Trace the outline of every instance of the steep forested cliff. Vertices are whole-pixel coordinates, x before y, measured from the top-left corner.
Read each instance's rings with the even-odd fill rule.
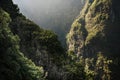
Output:
[[[74,79],[75,75],[76,77],[75,79],[79,78],[83,79],[83,77],[80,77],[84,75],[83,66],[82,68],[81,64],[72,62],[70,64],[71,59],[65,54],[65,50],[62,48],[60,43],[57,38],[57,35],[55,34],[51,31],[45,30],[41,28],[33,22],[28,19],[26,19],[26,17],[19,12],[19,7],[18,9],[17,5],[13,4],[12,0],[0,0],[0,6],[1,10],[0,15],[0,23],[1,21],[0,28],[1,28],[0,48],[2,54],[6,54],[1,56],[0,64],[4,67],[0,68],[1,79],[4,80],[41,80],[45,79],[52,80],[67,80]],[[6,19],[9,18],[12,20],[10,22]],[[78,69],[80,69],[81,70],[77,72]],[[80,74],[76,74],[76,72],[78,73]],[[4,57],[4,59],[1,58]],[[6,30],[6,34],[5,32]],[[10,43],[10,47],[9,45]],[[74,72],[73,70],[74,68]]]
[[[17,3],[19,7],[21,12],[27,17],[32,20],[43,28],[46,29],[48,29],[53,31],[57,34],[59,39],[62,43],[64,47],[66,46],[65,42],[65,37],[69,30],[72,23],[79,13],[82,8],[84,4],[84,0],[74,0],[76,1],[72,0],[51,0],[47,1],[43,0],[34,0],[36,1],[30,0],[31,1],[27,0],[23,0],[19,1],[18,0],[14,0],[12,1],[16,3],[16,5]]]
[[[68,51],[77,55],[83,62],[83,64],[85,68],[85,70],[88,76],[90,77],[90,75],[93,76],[92,80],[119,80],[119,73],[118,71],[120,70],[119,66],[120,56],[119,52],[120,48],[119,49],[120,39],[120,34],[119,36],[120,30],[120,7],[119,5],[120,1],[118,0],[86,0],[86,3],[77,19],[73,22],[71,29],[68,35],[67,34]]]
[[[24,15],[19,12],[19,7],[18,9],[17,5],[13,4],[12,0],[0,0],[0,80],[119,80],[120,72],[120,62],[120,53],[119,55],[120,47],[119,49],[120,39],[119,41],[120,35],[119,36],[120,30],[120,4],[119,6],[120,1],[118,0],[86,0],[85,4],[81,12],[77,18],[76,18],[71,27],[70,31],[67,36],[67,39],[68,51],[65,51],[58,39],[56,34],[54,32],[47,30],[45,30],[41,28],[33,22],[25,17]]]
[[[25,56],[30,59],[34,62],[35,62],[35,64],[39,66],[43,66],[44,70],[44,75],[41,76],[44,77],[45,77],[48,72],[48,75],[47,75],[49,78],[58,77],[53,74],[56,74],[57,76],[57,66],[61,65],[62,62],[59,62],[62,60],[59,60],[65,56],[64,51],[60,44],[60,43],[57,38],[57,35],[50,31],[41,29],[40,27],[31,21],[27,19],[20,13],[19,14],[19,9],[16,4],[15,6],[12,1],[13,0],[0,0],[0,7],[4,10],[10,15],[11,21],[12,22],[7,23],[8,26],[6,27],[10,28],[10,30],[12,34],[11,36],[17,35],[20,39],[19,44],[18,42],[19,49],[17,49],[24,53]],[[5,41],[3,40],[2,39],[1,43],[4,43],[0,45],[2,47],[3,45],[7,45],[10,44]],[[5,22],[2,20],[6,19],[6,15],[4,16],[2,15],[2,11],[1,13],[1,21]],[[35,72],[34,67],[33,70],[37,76],[34,76],[34,78],[34,79],[38,78],[39,80],[39,74]],[[2,27],[4,28],[5,23],[2,23],[0,27],[4,26]],[[13,52],[13,54],[15,54],[19,55],[18,52]],[[28,61],[32,68],[32,62]],[[4,60],[8,60],[6,55],[3,56],[7,58]],[[11,65],[16,67],[17,69],[16,65],[12,64]],[[8,58],[10,53],[8,50]],[[31,75],[29,73],[23,73],[25,74]],[[9,33],[4,35],[8,36]],[[9,48],[9,46],[5,47],[8,48]],[[27,66],[27,62],[26,60],[26,64]],[[27,75],[26,75],[26,79],[27,79]],[[3,16],[4,19],[2,19]],[[15,61],[15,59],[12,60]],[[41,72],[39,71],[38,71],[39,73]],[[4,41],[5,43],[2,42]],[[1,49],[4,51],[2,48]],[[35,66],[34,64],[33,67]],[[30,73],[32,74],[32,72]],[[8,74],[10,74],[9,72]],[[23,58],[24,60],[24,57]],[[22,64],[22,61],[21,62]],[[33,74],[34,75],[34,72]],[[54,76],[51,76],[52,75]]]
[[[8,13],[7,13],[0,8],[0,47],[1,45],[0,50],[0,67],[1,65],[0,70],[0,79],[3,80],[19,80],[17,79],[22,80],[39,80],[39,79],[43,80],[42,75],[43,77],[43,71],[42,67],[39,67],[35,66],[35,64],[30,60],[23,55],[24,54],[20,52],[19,47],[20,47],[19,44],[19,37],[17,35],[13,35],[13,34],[10,29],[9,26],[9,24],[11,20]]]

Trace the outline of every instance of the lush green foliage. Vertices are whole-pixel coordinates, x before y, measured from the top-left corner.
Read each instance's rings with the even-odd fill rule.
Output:
[[[37,52],[37,50],[44,51],[46,52],[42,52],[42,54],[46,54],[46,53],[53,58],[53,62],[54,61],[56,60],[54,60],[56,57],[56,59],[60,57],[58,56],[65,55],[64,53],[64,49],[62,48],[60,43],[57,38],[57,35],[53,33],[54,32],[48,30],[44,30],[40,28],[38,28],[40,27],[32,22],[33,21],[28,20],[24,17],[17,17],[16,20],[15,18],[11,24],[11,27],[12,31],[14,34],[18,34],[18,36],[19,36],[21,40],[20,42],[20,46],[21,52],[22,50],[25,54],[27,56],[31,59],[36,62],[39,62],[40,59],[37,57],[40,57],[40,53]],[[55,62],[59,62],[61,61],[57,61]]]
[[[116,70],[119,70],[119,61],[118,57],[120,57],[119,51],[120,51],[119,45],[118,45],[120,42],[120,34],[119,36],[120,30],[120,26],[119,28],[120,22],[120,13],[119,8],[120,10],[120,5],[117,3],[120,1],[116,0],[86,0],[86,3],[83,9],[77,19],[74,21],[70,31],[67,38],[69,47],[68,47],[70,52],[71,51],[75,53],[81,59],[82,59],[84,66],[87,78],[87,80],[109,80],[119,80],[119,72]],[[99,54],[100,51],[103,54]],[[112,59],[112,64],[111,62]]]
[[[17,5],[13,4],[12,0],[0,0],[0,7],[4,10],[9,13],[11,18],[14,18],[18,16],[18,15],[22,15],[19,13],[19,9]]]
[[[46,30],[44,30],[40,28],[32,22],[23,17],[19,17],[15,19],[16,20],[11,23],[11,28],[14,33],[14,34],[18,34],[20,36],[21,40],[20,43],[21,41],[21,47],[20,47],[22,52],[23,51],[27,57],[28,56],[31,59],[38,65],[42,65],[47,72],[46,68],[46,66],[48,70],[50,68],[47,66],[51,64],[51,63],[54,64],[59,68],[61,69],[62,67],[62,71],[64,71],[60,73],[63,74],[65,72],[66,72],[64,76],[68,78],[64,80],[74,79],[72,80],[78,79],[82,79],[84,80],[83,76],[85,75],[84,72],[84,70],[81,64],[80,63],[75,61],[76,60],[71,60],[71,56],[69,59],[66,54],[63,53],[65,53],[63,48],[60,46],[60,42],[58,41],[57,37],[53,32]],[[47,79],[51,79],[54,80],[54,77],[56,80],[56,77],[55,76],[51,76]],[[39,63],[39,61],[45,62],[43,64]],[[44,55],[48,55],[48,57],[43,56]],[[41,54],[40,52],[37,52],[39,51],[40,51],[42,52],[42,55]],[[47,74],[53,73],[48,71],[49,73]],[[37,51],[36,52],[36,49],[39,50]],[[41,60],[41,56],[43,57]],[[41,51],[44,51],[45,52],[43,52]],[[52,62],[50,63],[48,62]],[[18,30],[20,31],[17,31]],[[66,75],[68,76],[65,76]]]
[[[86,78],[88,80],[95,80],[93,79],[97,80],[95,79],[106,80],[111,80],[111,75],[110,77],[111,72],[109,67],[112,62],[112,60],[110,60],[105,57],[103,57],[105,56],[100,53],[98,53],[97,58],[98,59],[92,58],[86,58],[85,60],[85,64],[84,62],[85,66]]]
[[[30,60],[25,57],[24,56],[19,50],[19,37],[17,35],[13,35],[13,34],[8,26],[10,22],[11,19],[10,18],[8,14],[1,9],[0,10],[0,47],[1,45],[0,50],[0,61],[1,65],[0,70],[0,76],[1,80],[42,80],[42,79],[43,72],[42,67],[39,67],[35,66],[35,64]]]
[[[65,50],[62,48],[60,43],[57,38],[57,35],[55,34],[51,31],[42,29],[31,21],[27,19],[23,15],[19,13],[19,8],[18,10],[17,6],[12,3],[12,0],[0,0],[0,47],[0,66],[1,64],[0,71],[0,76],[1,80],[44,80],[43,76],[49,80],[113,80],[111,79],[119,80],[118,75],[119,77],[119,65],[120,67],[119,61],[120,63],[119,54],[119,46],[118,44],[120,43],[119,38],[120,38],[119,33],[120,15],[119,6],[115,0],[112,3],[112,0],[87,0],[86,4],[83,9],[80,15],[74,22],[70,31],[69,35],[67,36],[68,40],[68,46],[70,42],[70,45],[68,54],[65,54]],[[110,11],[113,10],[114,14]],[[23,54],[24,52],[25,56]],[[112,7],[114,8],[109,8]]]
[[[73,52],[68,52],[68,56],[67,63],[64,67],[65,71],[66,70],[68,78],[67,80],[85,80],[86,76],[86,74],[84,70],[84,68],[82,64],[82,63]]]
[[[0,70],[1,78],[2,80],[8,79],[9,80],[10,79],[11,80],[18,80],[19,77],[19,80],[42,80],[43,78],[42,77],[46,77],[47,79],[49,79],[49,80],[56,80],[56,79],[59,80],[59,77],[61,77],[61,79],[60,80],[63,79],[63,77],[65,77],[64,80],[70,80],[72,79],[75,80],[75,79],[85,79],[82,76],[84,76],[84,71],[83,68],[79,62],[77,62],[75,60],[73,61],[71,60],[72,59],[67,57],[67,55],[65,53],[64,49],[61,46],[60,42],[58,41],[58,39],[57,39],[57,35],[52,32],[48,30],[43,30],[43,29],[39,28],[39,26],[33,23],[33,22],[27,19],[23,15],[20,15],[19,10],[16,5],[13,4],[11,0],[8,1],[7,0],[5,0],[4,1],[2,0],[0,1],[0,7],[6,11],[10,14],[10,17],[9,16],[7,13],[4,12],[4,15],[1,9],[1,14],[0,14],[0,21],[3,21],[1,22],[1,35],[0,35],[0,44],[1,46],[4,46],[0,48],[0,50],[2,54],[1,54],[2,55],[0,60],[0,62],[2,66],[2,68],[1,68],[2,70]],[[42,70],[42,67],[37,67],[35,65],[36,64],[39,65],[39,66],[42,65],[44,69],[44,75],[43,75],[43,70]],[[56,70],[54,68],[56,68],[57,67],[58,72],[56,71],[57,73],[55,73],[55,71],[53,71],[53,70]],[[62,74],[62,76],[59,75],[58,77],[56,74],[58,74],[58,73]],[[21,52],[23,52],[25,54],[25,56]],[[25,56],[27,56],[29,59],[27,59]],[[34,61],[35,62],[35,64],[32,61]],[[11,7],[7,6],[10,5]],[[29,59],[32,59],[32,61],[30,60]],[[52,67],[53,67],[53,70],[52,70]],[[11,17],[12,19],[9,18]],[[9,19],[7,19],[8,17]],[[10,22],[10,20],[12,21]],[[11,24],[9,25],[9,23]],[[71,63],[70,65],[69,63]],[[48,73],[47,75],[46,73]],[[52,75],[52,76],[49,76]],[[76,78],[73,77],[76,77]]]

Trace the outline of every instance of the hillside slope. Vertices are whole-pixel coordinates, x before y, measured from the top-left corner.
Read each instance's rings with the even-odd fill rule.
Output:
[[[21,65],[25,66],[25,70],[24,68],[20,68],[20,71],[24,71],[22,76],[20,74],[20,79],[22,78],[22,80],[24,75],[24,79],[31,80],[40,80],[44,79],[51,80],[71,80],[81,79],[83,80],[85,76],[83,66],[79,63],[77,63],[72,60],[67,55],[65,51],[62,47],[58,39],[56,34],[54,32],[47,30],[45,30],[41,28],[33,22],[28,19],[23,15],[19,12],[19,7],[18,9],[17,5],[13,4],[12,0],[0,0],[0,8],[1,8],[8,13],[11,20],[7,26],[10,30],[12,34],[12,36],[16,35],[17,36],[19,37],[19,43],[17,44],[19,48],[19,49],[17,48],[18,51],[23,53],[25,57],[24,57],[21,58],[23,59],[17,60],[21,63],[24,63]],[[12,66],[13,66],[17,67],[14,69],[19,69],[19,66],[12,64],[9,62],[6,61],[10,61],[7,55],[3,55],[4,58],[7,58],[2,60],[1,61],[0,63],[1,65],[3,60],[4,60],[4,63],[7,63],[11,65],[7,65],[8,68]],[[0,43],[1,43],[0,46],[8,45],[11,40],[10,38],[10,40],[6,38],[6,40],[1,40]],[[14,75],[8,72],[8,73],[6,74],[16,78],[13,78],[13,80],[15,80],[18,75],[19,77],[19,74]],[[2,22],[2,18],[1,17],[4,17],[1,12],[0,17],[0,22]],[[20,59],[18,56],[14,56],[15,59],[11,60],[16,62],[16,58]],[[0,27],[6,25],[4,22]],[[15,52],[17,55],[18,55],[21,53]],[[8,51],[8,55],[10,55],[10,51]],[[7,79],[7,75],[6,78],[1,80],[5,80]],[[4,48],[3,50],[1,46],[1,48],[4,52],[5,50]],[[14,44],[11,44],[11,46],[14,46]],[[11,71],[14,68],[10,68]],[[5,35],[8,35],[9,37],[9,33]],[[26,62],[25,63],[24,59],[25,58]],[[30,70],[28,69],[29,67],[30,65]],[[1,68],[0,68],[1,71],[3,69]],[[30,59],[31,61],[27,60]],[[15,42],[13,41],[12,41],[13,43]],[[5,54],[5,52],[2,53]],[[42,65],[43,69],[41,67]],[[1,74],[2,76],[2,71]],[[6,68],[5,70],[7,70]],[[7,21],[6,22],[7,24]],[[2,37],[2,34],[1,35]],[[35,66],[36,65],[38,66]]]
[[[119,12],[120,7],[119,5],[120,1],[118,0],[86,0],[86,3],[77,19],[73,22],[72,26],[69,33],[68,33],[67,37],[68,51],[71,52],[72,52],[77,55],[80,59],[81,61],[83,58],[84,62],[84,65],[86,69],[86,73],[88,71],[93,71],[93,73],[87,73],[93,75],[95,80],[119,80],[119,73],[118,71],[120,70],[119,66],[120,56],[119,52],[120,50],[119,43],[120,45],[120,34],[119,36],[120,30],[120,10]],[[111,78],[110,76],[111,73]]]
[[[17,1],[19,0],[14,0],[12,1],[16,3],[14,4],[18,4],[19,7],[21,12],[28,18],[33,21],[40,26],[45,29],[48,29],[53,31],[57,34],[60,41],[61,41],[64,47],[66,44],[65,37],[68,32],[70,28],[70,26],[76,17],[80,12],[80,11],[82,8],[84,4],[84,0],[74,0],[76,1],[72,0],[52,0],[46,1],[42,0],[28,1],[30,0],[23,1],[25,0]]]
[[[40,80],[38,79],[44,80],[44,78],[42,78],[43,74],[43,71],[42,67],[38,67],[30,60],[23,55],[24,54],[20,52],[19,47],[19,37],[17,35],[13,35],[13,34],[10,29],[9,26],[9,24],[11,20],[8,13],[7,13],[3,10],[0,8],[0,47],[1,45],[0,50],[0,66],[1,64],[0,71],[0,76],[1,80]]]

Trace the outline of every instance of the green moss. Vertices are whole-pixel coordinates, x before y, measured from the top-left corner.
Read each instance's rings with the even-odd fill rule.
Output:
[[[98,30],[94,30],[94,32],[89,33],[86,39],[85,45],[86,43],[86,45],[89,44],[92,39],[97,36]]]

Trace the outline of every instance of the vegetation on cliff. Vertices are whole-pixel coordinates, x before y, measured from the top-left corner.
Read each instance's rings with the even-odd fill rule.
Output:
[[[14,78],[10,78],[7,78],[6,74],[2,77],[4,77],[3,80],[7,79],[11,79],[16,80],[16,77],[19,76],[18,78],[21,80],[23,80],[23,78],[26,80],[41,80],[45,78],[49,80],[65,80],[74,79],[78,79],[78,75],[84,75],[84,71],[81,65],[77,65],[77,63],[74,63],[76,61],[73,61],[70,66],[70,64],[69,64],[71,61],[65,53],[65,51],[61,46],[60,42],[58,40],[57,35],[52,32],[53,31],[45,30],[41,28],[33,22],[28,19],[19,12],[19,9],[16,4],[15,6],[12,1],[13,0],[0,0],[0,7],[4,10],[10,15],[9,18],[11,18],[11,23],[10,21],[8,25],[7,23],[7,28],[10,30],[12,39],[13,39],[15,35],[15,39],[19,39],[14,41],[17,43],[17,46],[13,48],[17,50],[15,52],[13,49],[7,52],[9,56],[11,52],[13,53],[12,57],[15,53],[17,55],[21,55],[21,56],[13,56],[15,57],[11,60],[14,62],[16,62],[16,64],[15,65],[6,61],[10,61],[8,57],[5,55],[2,56],[7,58],[4,59],[4,63],[2,63],[2,59],[1,61],[1,65],[2,64],[7,63],[11,65],[6,65],[2,67],[9,67],[13,66],[17,68],[14,69],[16,69],[20,67],[20,70],[17,71],[19,73],[14,75],[8,72],[7,74]],[[9,39],[3,40],[1,38],[1,46],[10,44],[8,43],[6,42],[10,42]],[[3,25],[6,25],[6,23],[4,23],[0,25],[1,29]],[[5,48],[0,48],[1,49],[6,52]],[[9,33],[5,35],[9,36]],[[14,68],[10,68],[11,71]],[[79,70],[80,70],[79,72],[75,72]],[[23,72],[21,74],[19,71]],[[3,71],[2,73],[1,71],[1,77],[2,75]],[[3,15],[1,14],[0,14],[1,17]],[[14,44],[11,44],[12,47]],[[2,21],[2,17],[1,19],[0,21]],[[19,63],[21,64],[19,67]],[[75,64],[75,66],[71,65]],[[14,42],[13,40],[12,43],[14,43]],[[3,18],[5,18],[4,15]],[[20,57],[20,59],[19,61],[19,57]],[[21,67],[22,65],[23,67],[23,68]],[[4,69],[7,70],[7,68]],[[5,53],[4,51],[3,54]],[[17,58],[17,62],[16,60]],[[42,68],[43,66],[43,70]],[[20,73],[20,77],[19,74]],[[38,66],[40,67],[37,67]],[[14,71],[13,72],[14,74]],[[74,78],[75,77],[77,78]]]
[[[68,51],[72,52],[76,54],[78,58],[84,62],[85,71],[88,75],[90,71],[90,73],[92,77],[92,80],[96,80],[100,79],[105,80],[114,80],[114,79],[118,80],[119,78],[118,79],[119,72],[115,71],[118,69],[119,70],[119,63],[115,64],[116,62],[120,62],[118,58],[120,57],[119,52],[119,47],[120,46],[116,45],[120,43],[119,39],[120,37],[119,33],[120,33],[119,28],[120,30],[119,23],[120,25],[119,19],[120,21],[120,14],[118,0],[86,0],[86,3],[77,19],[74,21],[70,31],[68,34],[67,39],[68,47]],[[86,60],[88,61],[86,64]],[[87,71],[85,70],[88,69]],[[113,66],[114,64],[114,68]],[[99,70],[98,68],[99,66]],[[116,67],[117,69],[115,69]],[[104,70],[105,68],[106,70]],[[105,71],[105,73],[103,72]],[[99,55],[100,54],[102,55]]]
[[[73,23],[71,27],[71,29],[67,36],[68,53],[64,48],[62,48],[61,44],[58,39],[57,35],[53,32],[48,30],[45,30],[41,28],[33,22],[28,19],[19,12],[19,8],[15,5],[13,4],[12,0],[0,0],[0,54],[0,62],[1,66],[0,71],[0,76],[1,80],[46,80],[44,79],[51,80],[119,80],[119,76],[120,76],[119,72],[120,68],[119,69],[120,64],[119,63],[120,61],[119,56],[120,58],[119,50],[120,50],[119,46],[120,40],[119,41],[120,35],[119,36],[120,30],[119,32],[120,28],[119,26],[120,22],[120,5],[117,3],[120,2],[120,1],[116,0],[86,0],[86,3],[83,8],[80,14],[77,18]]]
[[[11,20],[8,13],[7,13],[0,8],[0,47],[1,45],[0,51],[1,55],[0,53],[0,65],[1,63],[0,72],[0,76],[1,80],[28,80],[43,80],[42,75],[43,77],[43,71],[42,67],[39,67],[35,66],[35,64],[30,60],[23,55],[24,54],[20,52],[19,47],[19,37],[17,35],[13,35],[13,34],[8,26],[9,26],[9,24]]]

